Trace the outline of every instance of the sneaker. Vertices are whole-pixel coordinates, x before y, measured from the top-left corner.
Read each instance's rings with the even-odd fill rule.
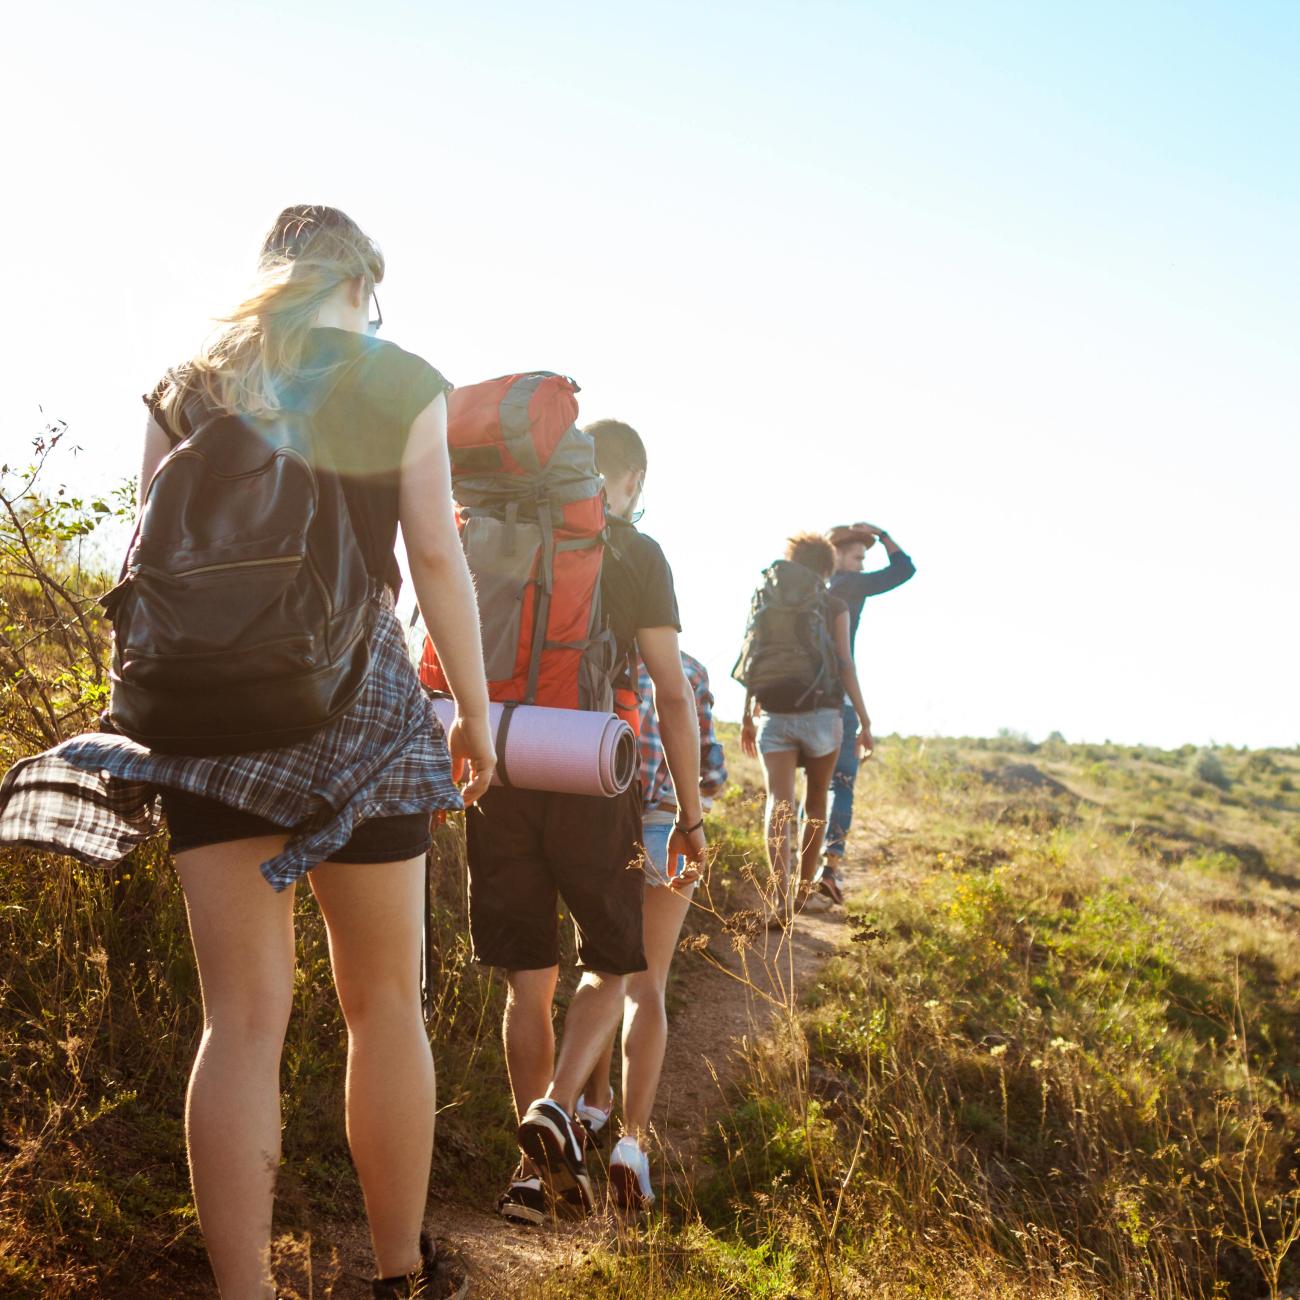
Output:
[[[798,912],[803,913],[825,913],[830,911],[834,905],[830,898],[823,892],[817,884],[810,882],[809,888],[800,895],[798,902]]]
[[[502,1217],[512,1222],[533,1226],[540,1225],[550,1216],[550,1200],[539,1176],[527,1174],[522,1163],[516,1170],[506,1191],[497,1200],[497,1211]]]
[[[558,1103],[548,1098],[540,1098],[530,1105],[517,1130],[517,1139],[522,1150],[542,1173],[544,1180],[557,1200],[572,1200],[575,1208],[581,1207],[581,1213],[590,1214],[594,1204],[590,1178],[587,1171],[582,1147],[574,1129],[573,1122]],[[576,1198],[567,1195],[575,1191]]]
[[[469,1277],[465,1267],[445,1243],[435,1244],[426,1233],[421,1233],[419,1241],[421,1264],[417,1272],[404,1276],[374,1279],[372,1283],[372,1297],[376,1300],[407,1300],[411,1297],[419,1297],[423,1300],[464,1300],[469,1291]]]
[[[579,1096],[576,1108],[576,1116],[586,1131],[588,1139],[595,1141],[606,1131],[612,1112],[613,1104],[612,1099],[610,1109],[603,1110],[587,1103],[584,1096]]]
[[[836,905],[842,905],[844,901],[842,879],[838,868],[833,861],[828,859],[823,864],[814,881],[820,893]]]
[[[841,867],[843,860],[839,854],[828,853],[822,855],[822,866],[814,878],[817,887],[833,904],[840,905],[844,904],[844,872]]]
[[[610,1161],[608,1173],[609,1185],[614,1202],[623,1213],[633,1215],[646,1214],[654,1204],[655,1198],[651,1185],[649,1159],[634,1137],[625,1136],[615,1145]]]

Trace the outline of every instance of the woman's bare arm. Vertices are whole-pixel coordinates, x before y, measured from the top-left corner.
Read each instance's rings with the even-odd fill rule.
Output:
[[[147,420],[137,494],[137,510],[143,505],[147,489],[161,461],[171,449],[172,442],[151,411]]]
[[[449,736],[453,759],[458,767],[468,760],[472,776],[463,794],[470,803],[488,787],[496,761],[488,720],[488,701],[476,596],[455,523],[447,442],[447,413],[445,397],[440,395],[414,419],[401,468],[399,496],[399,519],[419,607],[456,701],[457,717]]]

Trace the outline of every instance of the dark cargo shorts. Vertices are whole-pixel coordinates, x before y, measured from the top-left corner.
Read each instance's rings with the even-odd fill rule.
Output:
[[[470,926],[475,958],[480,963],[509,970],[540,970],[559,964],[557,896],[564,899],[577,929],[578,965],[589,971],[617,975],[646,970],[642,936],[643,873],[640,869],[641,794],[638,782],[622,795],[611,798],[492,787],[466,816],[470,888]]]

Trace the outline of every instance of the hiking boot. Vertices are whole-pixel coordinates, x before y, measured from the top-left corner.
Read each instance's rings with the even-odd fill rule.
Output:
[[[520,1147],[538,1169],[556,1200],[566,1202],[586,1215],[591,1212],[594,1202],[590,1178],[586,1168],[582,1145],[575,1131],[573,1122],[558,1103],[548,1098],[540,1098],[530,1105],[517,1130],[517,1137]]]
[[[611,1195],[618,1209],[626,1215],[641,1216],[649,1211],[655,1200],[651,1184],[648,1154],[642,1150],[635,1137],[625,1136],[615,1145],[610,1161],[608,1176]]]
[[[414,1273],[386,1278],[377,1278],[372,1281],[372,1297],[376,1300],[461,1300],[469,1294],[469,1277],[465,1268],[444,1243],[437,1247],[426,1233],[421,1233],[419,1240],[421,1265]]]
[[[844,901],[842,877],[836,859],[828,858],[823,861],[820,871],[813,879],[820,893],[836,905],[842,905]]]
[[[521,1164],[516,1170],[506,1191],[497,1199],[497,1213],[509,1221],[530,1226],[538,1226],[551,1215],[550,1199],[538,1174],[529,1175]]]
[[[612,1113],[613,1103],[612,1097],[610,1108],[603,1110],[587,1103],[584,1096],[579,1096],[576,1108],[576,1116],[586,1132],[588,1140],[594,1143],[608,1132],[608,1124]]]

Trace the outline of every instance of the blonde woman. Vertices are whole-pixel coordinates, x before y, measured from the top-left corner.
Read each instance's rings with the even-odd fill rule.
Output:
[[[263,243],[256,286],[198,356],[169,372],[148,396],[140,499],[165,456],[201,424],[225,413],[274,418],[285,394],[304,386],[329,394],[315,406],[310,446],[338,471],[355,540],[368,570],[374,608],[369,671],[352,705],[307,739],[278,748],[204,758],[159,753],[118,735],[78,736],[12,773],[0,813],[0,838],[42,844],[93,862],[121,856],[156,826],[154,791],[161,791],[201,981],[203,1030],[186,1097],[186,1138],[198,1217],[222,1300],[269,1300],[276,1295],[270,1265],[273,1187],[280,1156],[280,1061],[294,983],[293,885],[306,874],[325,918],[336,989],[348,1030],[346,1132],[363,1191],[377,1265],[374,1296],[461,1297],[469,1284],[422,1231],[431,1163],[435,1106],[433,1062],[421,1012],[419,978],[424,859],[431,813],[473,801],[488,785],[495,765],[473,587],[459,542],[451,506],[444,378],[425,361],[373,336],[379,319],[374,292],[385,271],[379,248],[344,214],[328,207],[304,204],[283,211]],[[418,601],[457,699],[458,716],[445,738],[416,680],[391,606],[399,577],[393,551],[400,524]],[[58,787],[63,815],[42,824],[50,809],[31,793]],[[468,784],[459,793],[452,773],[468,768]]]

